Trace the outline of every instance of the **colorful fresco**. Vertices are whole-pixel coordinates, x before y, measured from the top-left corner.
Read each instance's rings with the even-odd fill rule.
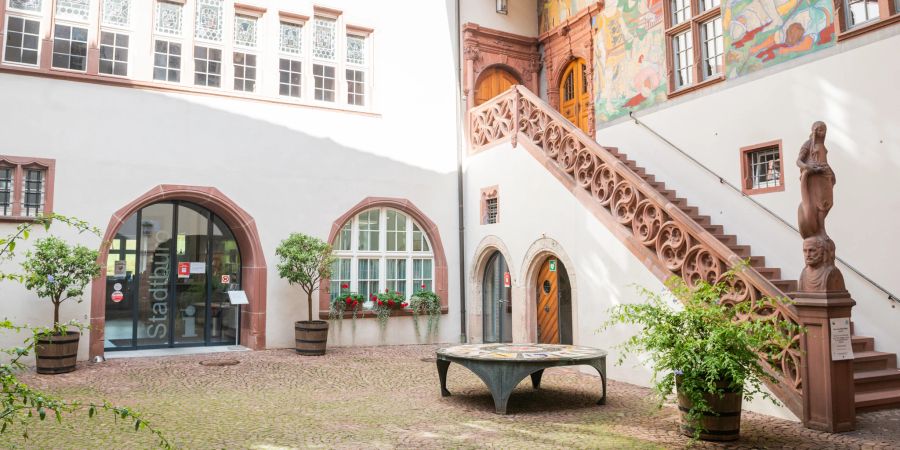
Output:
[[[736,77],[810,53],[835,44],[833,0],[727,0],[723,5],[723,22],[725,37],[725,63],[727,78]]]
[[[594,52],[595,121],[601,123],[626,115],[630,111],[642,109],[665,100],[667,89],[665,41],[662,0],[612,0],[607,3],[602,12],[593,18]]]
[[[584,8],[596,2],[598,0],[541,0],[539,4],[539,32],[542,34],[554,28],[566,19],[575,15]]]

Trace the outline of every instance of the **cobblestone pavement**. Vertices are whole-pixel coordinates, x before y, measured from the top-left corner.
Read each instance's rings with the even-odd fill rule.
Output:
[[[594,405],[599,397],[599,379],[570,369],[550,369],[545,372],[540,390],[535,391],[524,381],[509,399],[509,416],[494,415],[491,397],[483,383],[464,367],[451,364],[447,384],[454,396],[441,398],[433,356],[436,346],[386,347],[330,349],[325,357],[300,357],[291,350],[277,350],[150,358],[116,359],[100,364],[84,364],[74,373],[55,376],[23,375],[25,382],[70,398],[111,401],[115,404],[137,408],[179,448],[242,448],[265,449],[300,448],[602,448],[619,449],[686,448],[691,442],[677,433],[678,415],[673,406],[656,409],[648,389],[620,382],[610,382],[607,406]],[[742,440],[729,445],[698,443],[695,448],[875,449],[900,447],[900,414],[897,410],[860,415],[860,431],[834,436],[808,430],[795,423],[745,412],[742,419]],[[148,448],[155,446],[151,434],[133,431],[104,414],[89,420],[86,413],[66,417],[61,425],[49,420],[29,427],[30,441],[24,442],[13,429],[0,438],[0,448],[12,447],[65,449]],[[231,366],[204,366],[199,361],[238,359],[239,364]]]

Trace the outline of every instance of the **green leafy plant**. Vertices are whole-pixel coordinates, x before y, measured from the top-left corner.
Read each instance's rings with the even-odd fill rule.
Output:
[[[722,302],[732,291],[730,282],[736,274],[729,271],[721,282],[715,284],[699,281],[690,287],[681,279],[673,276],[666,284],[672,300],[666,301],[661,295],[643,288],[637,288],[648,303],[617,305],[609,310],[609,318],[599,330],[605,330],[616,324],[630,324],[639,326],[640,330],[618,347],[621,351],[618,361],[620,365],[628,354],[647,354],[651,359],[653,371],[652,385],[661,407],[675,389],[690,401],[686,425],[694,430],[694,437],[698,438],[704,430],[700,419],[706,414],[715,414],[705,398],[710,395],[721,397],[727,392],[742,392],[746,400],[758,395],[777,404],[776,400],[762,388],[762,383],[776,381],[760,360],[761,355],[773,361],[778,350],[789,347],[790,343],[787,333],[798,328],[795,324],[782,320],[738,320],[750,313],[750,301],[729,305]],[[762,298],[755,303],[757,308],[775,308],[776,298]]]
[[[288,238],[282,241],[276,250],[276,254],[280,259],[277,269],[280,277],[287,280],[291,284],[299,285],[307,295],[308,321],[314,321],[312,305],[313,304],[312,295],[321,280],[331,275],[331,267],[334,260],[331,246],[325,242],[317,238],[300,233],[291,233]]]
[[[373,308],[379,323],[380,330],[383,336],[386,329],[387,323],[394,310],[403,309],[408,305],[405,301],[404,296],[400,293],[395,291],[391,292],[388,288],[382,293],[370,296],[373,302]]]
[[[54,313],[53,322],[54,326],[59,325],[59,309],[62,302],[69,299],[75,299],[80,303],[85,287],[92,279],[100,274],[100,267],[97,263],[98,252],[81,245],[71,246],[61,239],[52,236],[36,240],[34,248],[26,253],[26,258],[21,265],[24,271],[24,284],[27,289],[35,291],[39,297],[48,299],[54,304]]]
[[[426,285],[423,283],[410,299],[409,305],[413,315],[413,323],[417,339],[421,339],[419,320],[419,315],[427,315],[428,319],[425,337],[435,339],[437,335],[441,314],[441,298],[435,293],[426,289]]]
[[[60,325],[57,314],[52,327],[31,327],[24,325],[17,325],[6,319],[0,321],[0,331],[15,333],[30,331],[31,336],[24,341],[22,346],[0,349],[5,356],[0,363],[0,435],[19,427],[25,440],[29,439],[28,430],[35,418],[43,422],[49,416],[61,424],[64,414],[73,413],[86,409],[88,416],[92,419],[100,411],[111,413],[116,420],[128,420],[133,424],[134,430],[147,430],[155,435],[161,448],[173,448],[162,432],[152,427],[149,421],[139,412],[129,408],[116,406],[107,402],[99,403],[84,403],[76,401],[67,401],[38,390],[33,389],[18,379],[18,373],[27,369],[21,360],[33,353],[37,340],[53,335],[64,334],[71,328],[85,329],[85,326],[74,321]],[[42,227],[46,232],[54,222],[63,223],[80,232],[89,232],[100,236],[100,230],[79,219],[56,214],[36,218],[34,221],[18,225],[14,232],[0,239],[0,262],[14,258],[16,243],[28,239],[35,227]],[[26,282],[27,275],[4,272],[0,271],[0,280]]]
[[[362,310],[364,299],[362,295],[355,293],[349,291],[349,285],[345,283],[341,285],[341,292],[334,298],[330,301],[329,314],[329,319],[336,322],[340,323],[343,319],[346,312],[352,312],[353,327],[355,331],[356,320],[358,315]]]

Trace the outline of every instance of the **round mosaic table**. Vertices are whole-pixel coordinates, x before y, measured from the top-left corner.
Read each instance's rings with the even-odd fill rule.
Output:
[[[550,367],[581,365],[588,365],[595,368],[601,376],[602,395],[597,404],[605,405],[606,393],[606,350],[580,346],[549,344],[507,344],[470,344],[438,349],[436,353],[436,362],[440,380],[442,396],[451,396],[446,387],[446,375],[451,362],[464,366],[476,374],[488,387],[493,397],[497,414],[506,414],[506,407],[511,392],[525,377],[530,375],[534,389],[539,389],[543,370]]]

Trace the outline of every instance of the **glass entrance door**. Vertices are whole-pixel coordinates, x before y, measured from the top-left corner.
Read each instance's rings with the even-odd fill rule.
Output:
[[[107,273],[105,349],[110,350],[163,347],[234,344],[238,341],[238,308],[230,304],[227,291],[240,289],[240,255],[235,238],[223,221],[205,208],[188,202],[166,202],[147,206],[131,216],[120,227],[110,248]]]
[[[489,259],[485,270],[482,287],[483,305],[483,341],[487,343],[512,342],[511,323],[511,287],[506,287],[506,282],[509,278],[508,270],[505,260],[500,252],[495,252]]]

